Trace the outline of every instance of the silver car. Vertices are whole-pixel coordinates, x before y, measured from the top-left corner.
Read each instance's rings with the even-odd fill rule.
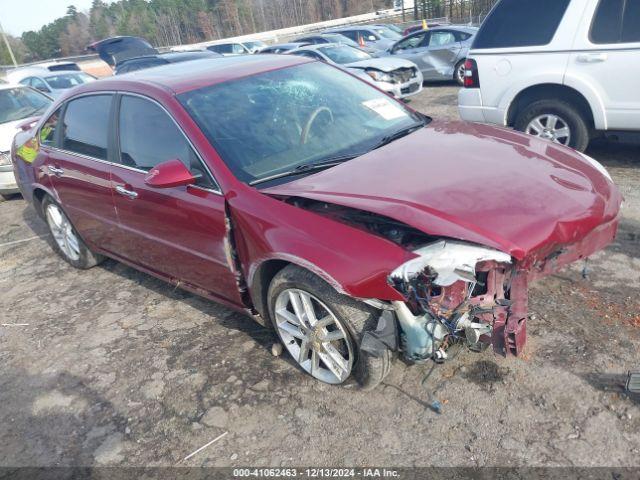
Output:
[[[385,26],[365,25],[354,25],[350,26],[329,29],[322,33],[338,33],[352,40],[362,47],[367,47],[383,51],[388,49],[396,42],[403,37],[398,33]]]
[[[375,58],[360,49],[342,44],[321,44],[319,45],[310,45],[293,50],[288,54],[303,56],[336,65],[371,83],[380,89],[399,99],[403,99],[416,94],[422,90],[422,75],[416,65],[409,61],[398,58]]]
[[[464,62],[478,28],[467,26],[442,26],[412,33],[396,43],[384,53],[389,56],[406,59],[416,64],[420,69],[425,80],[455,80],[462,86],[464,82]]]

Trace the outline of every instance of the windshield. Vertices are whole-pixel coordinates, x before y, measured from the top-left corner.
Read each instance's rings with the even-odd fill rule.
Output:
[[[319,48],[318,50],[329,58],[329,59],[338,64],[347,64],[369,59],[373,58],[369,54],[361,50],[345,45],[340,45],[338,46],[331,46]]]
[[[41,114],[47,109],[52,102],[48,97],[32,89],[16,87],[17,88],[4,89],[0,90],[0,123],[6,123]]]
[[[77,73],[67,73],[46,77],[45,79],[52,89],[66,89],[70,88],[96,80],[86,73],[79,72]]]
[[[374,29],[375,32],[382,37],[388,39],[397,40],[403,37],[402,36],[402,35],[388,27],[379,27]]]
[[[250,41],[246,42],[243,42],[246,48],[253,50],[251,49],[262,48],[266,46],[266,44],[264,42],[260,41]]]
[[[237,178],[250,184],[294,169],[301,165],[324,162],[343,156],[363,154],[380,144],[382,139],[411,126],[424,124],[424,120],[401,104],[364,82],[321,62],[312,62],[218,84],[181,94],[178,98]]]
[[[322,36],[333,43],[340,43],[346,45],[347,45],[358,48],[359,47],[358,43],[345,36],[338,34],[325,34]]]

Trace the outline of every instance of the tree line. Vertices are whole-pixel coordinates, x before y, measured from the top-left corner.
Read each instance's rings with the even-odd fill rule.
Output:
[[[131,35],[143,37],[156,46],[167,46],[198,42],[334,19],[392,7],[392,0],[119,0],[108,4],[101,0],[94,0],[88,12],[80,12],[73,6],[68,7],[66,15],[55,20],[36,31],[25,32],[19,37],[8,37],[19,63],[85,54],[87,45],[94,41],[117,35]],[[430,18],[448,16],[454,19],[466,19],[486,13],[495,0],[416,0],[416,18]],[[5,45],[0,43],[0,64],[11,64],[11,59]]]

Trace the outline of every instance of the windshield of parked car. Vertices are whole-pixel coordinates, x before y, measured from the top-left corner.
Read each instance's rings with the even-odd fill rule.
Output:
[[[359,47],[358,43],[343,35],[337,34],[324,34],[322,37],[333,43],[338,43],[358,48]]]
[[[52,89],[66,89],[70,88],[96,80],[91,76],[85,73],[79,72],[77,73],[69,73],[59,74],[51,76],[46,77],[45,79]]]
[[[388,39],[394,40],[398,40],[403,37],[402,36],[401,34],[387,27],[379,27],[374,29],[375,32],[382,37]]]
[[[400,131],[425,124],[424,118],[366,83],[329,65],[317,61],[209,86],[181,94],[177,97],[239,180],[249,183],[256,183],[292,170],[296,167],[364,154]]]
[[[326,55],[329,59],[338,64],[346,64],[371,59],[371,55],[359,49],[345,45],[332,46],[322,47],[318,49],[322,54]]]
[[[251,50],[256,49],[262,48],[266,46],[265,42],[259,41],[246,41],[248,42],[243,42],[245,46],[246,47]]]
[[[0,90],[0,123],[6,123],[42,114],[48,108],[52,101],[44,95],[32,89],[16,87],[17,88],[4,89]]]

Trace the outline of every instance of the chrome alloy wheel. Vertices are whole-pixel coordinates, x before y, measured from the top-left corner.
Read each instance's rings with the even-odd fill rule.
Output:
[[[354,358],[353,347],[351,340],[345,329],[326,305],[317,298],[309,293],[298,289],[286,289],[277,296],[275,307],[275,322],[280,336],[285,346],[291,355],[305,371],[321,381],[332,384],[340,384],[348,378],[352,370]]]
[[[536,117],[528,124],[525,131],[527,134],[553,141],[553,142],[568,146],[571,140],[571,131],[566,121],[557,115],[553,114],[544,114]]]
[[[52,203],[46,207],[46,219],[55,241],[64,254],[71,260],[76,261],[80,260],[80,248],[78,239],[69,220],[61,209],[56,205]]]
[[[456,78],[458,82],[462,85],[464,85],[465,73],[465,63],[464,61],[459,64],[457,69],[456,72]]]

